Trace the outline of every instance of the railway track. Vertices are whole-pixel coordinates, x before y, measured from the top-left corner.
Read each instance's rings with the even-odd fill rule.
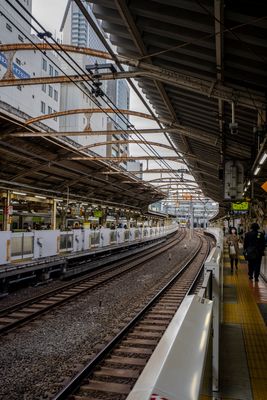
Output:
[[[161,253],[175,246],[185,238],[184,232],[156,249],[148,249],[137,255],[130,256],[123,260],[111,265],[103,268],[86,276],[53,290],[14,305],[4,309],[0,310],[0,335],[17,328],[69,301],[102,285],[125,274],[131,270],[156,257]]]
[[[193,291],[197,284],[203,264],[209,252],[209,239],[201,239],[197,250],[184,266],[139,312],[94,359],[87,364],[53,399],[54,400],[98,400],[102,399],[111,400],[124,400],[131,390],[160,339],[180,305],[185,296]]]

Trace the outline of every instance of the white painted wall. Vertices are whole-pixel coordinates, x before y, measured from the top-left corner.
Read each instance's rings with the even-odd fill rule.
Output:
[[[59,251],[58,251],[60,231],[58,230],[53,231],[49,230],[41,230],[39,231],[34,231],[34,258],[53,256],[59,253]]]

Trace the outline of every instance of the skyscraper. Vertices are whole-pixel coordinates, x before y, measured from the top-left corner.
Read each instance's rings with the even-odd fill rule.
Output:
[[[60,88],[59,84],[45,84],[32,86],[22,85],[1,88],[0,99],[0,107],[6,111],[26,119],[29,117],[35,117],[41,114],[49,114],[59,110]],[[45,55],[38,51],[9,51],[7,52],[0,52],[0,79],[5,78],[17,78],[22,79],[41,76],[55,76],[59,74],[58,61],[52,54],[49,54],[50,60]],[[31,28],[28,22],[31,22],[31,18],[15,1],[11,1],[18,10],[18,14],[7,2],[0,2],[0,43],[26,43],[30,40],[36,43],[40,43],[40,39],[36,36],[31,34]],[[43,124],[57,131],[59,124],[57,118],[46,120]],[[23,5],[32,14],[32,0],[24,0]]]
[[[88,23],[84,16],[75,2],[69,0],[66,8],[61,27],[63,34],[63,42],[67,44],[71,44],[76,46],[93,48],[97,50],[106,51],[104,46],[93,29]],[[100,115],[84,115],[79,114],[71,117],[66,117],[62,119],[61,130],[85,130],[89,128],[95,130],[104,130],[127,129],[127,124],[124,118],[121,120],[117,115],[113,114],[111,119],[104,114]],[[113,81],[103,82],[102,88],[112,102],[119,108],[129,109],[129,88],[127,82],[122,81]],[[62,89],[63,94],[62,99],[62,108],[68,109],[73,108],[93,108],[95,107],[89,99],[81,93],[79,94],[78,88],[63,84]],[[94,136],[94,142],[102,142],[108,140],[114,140],[114,143],[105,146],[97,147],[93,150],[103,155],[112,156],[128,155],[128,144],[116,144],[115,141],[119,139],[118,135],[109,136],[101,137]],[[80,55],[78,59],[84,70],[86,65],[93,65],[97,62],[103,64],[106,60]],[[84,5],[90,15],[101,28],[100,24],[93,15],[91,3],[84,3]],[[88,137],[81,137],[77,140],[83,144],[88,143],[92,139]],[[103,103],[103,107],[107,107],[107,105]],[[124,135],[125,140],[128,135]]]

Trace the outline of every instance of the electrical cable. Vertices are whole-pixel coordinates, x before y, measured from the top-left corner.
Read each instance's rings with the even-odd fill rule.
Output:
[[[57,67],[59,70],[63,72],[66,77],[68,77],[72,82],[72,79],[66,74],[65,73],[54,61],[41,50],[36,45],[25,33],[16,26],[16,27],[20,33],[24,35],[37,49],[38,50],[42,52],[53,65]],[[9,22],[14,26],[15,26],[13,22],[2,12],[1,13],[7,20]],[[73,82],[78,88],[79,89],[87,96],[89,96],[88,92],[84,92],[77,84],[76,82]],[[47,141],[53,141],[50,139],[46,138]],[[117,167],[118,167],[117,163],[116,166]],[[79,149],[76,150],[79,151]],[[125,171],[124,168],[123,171]],[[107,113],[106,114],[109,116]]]
[[[146,141],[138,130],[134,129],[132,132],[138,136],[150,150],[155,155],[161,158],[161,162],[168,168],[170,168],[170,166],[158,152],[150,145]],[[48,41],[44,38],[47,44],[51,46],[51,47],[78,75],[82,77],[83,81],[92,88],[88,81],[83,78],[79,72],[64,58],[60,52],[54,49]],[[40,27],[44,32],[47,32],[43,26],[37,20],[20,2],[19,0],[15,0],[20,6]],[[62,47],[59,43],[58,44],[52,36],[51,38],[56,45],[60,47],[62,52],[67,55],[76,66],[85,74],[86,73],[80,66]],[[31,27],[33,29],[38,33],[38,30],[25,18],[23,16],[8,0],[6,0],[8,3]],[[122,114],[123,119],[118,112],[114,112],[122,121],[124,123],[131,127],[130,121]],[[118,126],[125,131],[118,123],[105,112],[106,115]],[[113,106],[119,111],[117,107],[106,94],[105,95]],[[92,101],[103,111],[103,109],[100,104],[96,104],[94,100],[89,96]],[[139,143],[138,145],[148,154],[149,154]],[[104,99],[103,100],[106,104],[110,106]],[[161,165],[160,163],[156,161],[157,165]],[[78,84],[75,85],[79,88]]]
[[[53,64],[54,65],[60,70],[71,80],[68,75],[64,73],[58,65],[51,59],[47,56],[45,52],[42,52],[39,48],[37,49],[43,53]],[[84,91],[75,83],[78,88],[87,96],[90,97],[88,94],[89,93],[84,93]],[[170,167],[166,162],[166,161],[162,159],[161,161],[169,168]],[[92,101],[100,108],[101,108],[101,105],[100,105],[91,98]],[[36,47],[35,43],[33,42],[28,38],[29,41]],[[140,133],[136,130],[132,132],[136,134]],[[22,34],[26,37],[27,37],[24,32],[21,31]],[[66,62],[66,59],[60,54],[60,55]],[[46,41],[50,46],[52,45],[50,43]],[[69,64],[70,65],[73,70],[74,68],[73,66]],[[20,14],[16,8],[15,11],[16,11]],[[118,124],[115,120],[115,124],[118,125]],[[154,151],[153,147],[151,150]],[[89,84],[87,81],[85,82],[88,84]],[[113,118],[108,117],[111,119]],[[142,135],[140,134],[141,136],[142,139]],[[28,22],[27,19],[26,22]],[[11,21],[10,21],[11,23],[13,22]],[[44,30],[43,27],[42,29]],[[35,30],[37,31],[36,28]],[[56,44],[58,45],[57,42]],[[52,49],[54,50],[53,47]],[[69,56],[67,53],[66,54]],[[124,120],[123,122],[125,122]],[[128,123],[128,120],[127,121]]]
[[[18,31],[30,41],[37,49],[38,51],[39,49],[33,41],[27,37],[27,36],[21,29],[14,25],[14,24],[1,10],[0,14],[1,14],[6,18],[9,23],[10,23],[18,29]],[[54,63],[52,59],[51,59],[47,56],[48,59],[51,60],[52,63],[60,70],[64,73],[65,72],[61,70],[56,63]],[[53,141],[47,138],[45,138],[46,140],[52,142],[53,144]],[[87,94],[85,91],[84,93],[87,95]],[[67,76],[66,73],[65,75]],[[79,150],[78,148],[77,151]],[[123,171],[125,172],[124,169]],[[9,0],[5,0],[7,1]],[[117,165],[116,166],[117,168]]]

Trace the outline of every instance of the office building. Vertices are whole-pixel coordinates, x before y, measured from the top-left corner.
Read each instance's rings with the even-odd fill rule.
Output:
[[[15,114],[25,119],[38,116],[42,114],[49,114],[59,110],[60,96],[60,84],[49,84],[28,86],[20,85],[1,88],[0,97],[0,108],[11,114]],[[59,60],[50,53],[49,54],[50,60],[38,50],[32,51],[18,51],[0,52],[0,79],[7,78],[17,78],[22,79],[43,76],[54,76],[59,74],[58,66]],[[1,2],[0,7],[0,39],[1,43],[26,43],[30,40],[36,43],[40,43],[40,39],[36,36],[31,34],[31,28],[29,24],[5,2]],[[45,120],[45,125],[54,130],[58,130],[59,126],[58,119]],[[29,10],[27,11],[32,12],[32,1],[26,0],[23,5]],[[25,12],[21,11],[22,15],[26,17],[29,22],[30,18]],[[19,5],[13,1],[19,11]]]

